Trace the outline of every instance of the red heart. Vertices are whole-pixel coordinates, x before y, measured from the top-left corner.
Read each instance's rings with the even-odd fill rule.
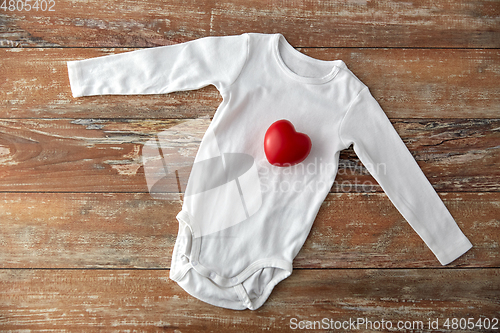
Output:
[[[312,145],[310,138],[306,134],[297,132],[290,121],[283,119],[273,123],[266,132],[264,140],[264,149],[266,157],[271,164],[276,166],[283,167],[294,165],[300,163],[307,157],[310,152]]]

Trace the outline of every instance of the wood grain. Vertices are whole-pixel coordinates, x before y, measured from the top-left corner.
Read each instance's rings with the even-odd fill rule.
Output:
[[[147,194],[117,193],[89,194],[67,193],[0,193],[0,268],[168,268],[171,260],[171,252],[177,235],[178,223],[175,217],[181,208],[181,201],[173,196],[171,200],[154,200]],[[402,217],[384,194],[339,194],[329,194],[322,206],[307,240],[294,262],[294,268],[383,268],[442,267],[423,242]],[[450,267],[500,267],[500,235],[497,231],[500,226],[500,196],[496,193],[442,193],[441,197],[463,231],[475,246],[467,254],[452,263]]]
[[[443,326],[446,318],[500,318],[500,144],[500,2],[495,0],[432,0],[398,1],[393,0],[195,1],[112,0],[104,1],[55,0],[54,11],[13,11],[0,9],[0,331],[115,332],[217,332],[292,331],[289,320],[357,319],[423,322],[414,332],[451,332]],[[177,179],[167,177],[160,201],[148,193],[141,156],[145,143],[162,131],[194,119],[213,116],[222,98],[212,85],[196,91],[144,96],[101,96],[72,99],[65,61],[130,51],[141,48],[175,44],[207,36],[240,34],[245,32],[282,33],[300,52],[325,60],[341,59],[369,87],[474,248],[448,266],[443,268],[417,234],[409,226],[349,148],[341,153],[339,174],[317,217],[306,242],[295,260],[293,276],[277,285],[267,303],[257,311],[233,311],[208,305],[190,296],[168,277],[171,254],[177,231],[176,215],[182,206]],[[177,171],[182,192],[189,168]],[[439,319],[439,329],[428,329],[428,319]],[[384,330],[361,327],[358,331],[379,332]],[[197,145],[194,139],[187,142],[190,149]],[[477,327],[474,332],[488,331]]]
[[[228,35],[246,32],[280,32],[288,36],[295,45],[306,47],[403,47],[496,48],[500,47],[500,6],[497,1],[481,0],[443,1],[421,0],[405,2],[387,0],[373,1],[263,1],[254,0],[236,1],[151,1],[115,0],[103,2],[86,2],[66,0],[57,0],[53,11],[2,11],[1,45],[13,47],[25,46],[104,47],[138,47],[164,45],[211,35]]]
[[[398,321],[422,321],[426,330],[414,330],[427,332],[429,318],[439,319],[440,327],[435,332],[450,332],[442,326],[447,318],[498,318],[500,291],[500,269],[470,270],[457,269],[449,270],[373,270],[362,269],[358,270],[297,270],[287,279],[278,284],[265,305],[257,311],[238,311],[219,308],[204,303],[190,296],[167,277],[168,271],[158,270],[0,270],[0,327],[7,330],[27,329],[69,331],[90,331],[94,330],[119,331],[127,330],[181,332],[231,332],[238,331],[251,332],[265,330],[276,332],[287,332],[291,331],[290,320],[320,320],[347,321],[362,318],[372,321],[392,321],[395,329]],[[360,325],[360,332],[377,332]]]
[[[393,124],[410,151],[436,190],[441,191],[498,191],[500,168],[495,167],[500,161],[500,157],[498,153],[500,138],[499,120],[490,119],[447,119],[440,122],[432,120],[394,119]],[[338,192],[364,192],[383,191],[358,160],[353,150],[349,149],[342,152],[340,157],[342,166],[339,170],[339,174],[331,191]]]
[[[367,85],[390,118],[497,118],[500,113],[500,50],[437,50],[415,49],[345,49],[313,48],[299,50],[309,55],[324,60],[342,59],[357,76]],[[2,118],[193,118],[207,115],[212,116],[222,100],[214,86],[195,91],[160,95],[136,96],[104,96],[77,98],[71,96],[66,61],[89,58],[133,50],[131,49],[0,49],[0,112]]]
[[[0,119],[0,191],[59,192],[148,192],[142,158],[142,146],[157,134],[186,120],[94,119]],[[393,119],[394,126],[413,154],[424,172],[434,186],[441,191],[499,191],[500,159],[499,155],[500,119],[466,120],[440,119],[423,120]],[[341,153],[341,165],[332,192],[367,192],[382,191],[377,183],[360,164],[352,149]],[[178,192],[180,182],[181,190],[185,190],[190,168],[181,168],[177,179],[172,173],[165,186],[165,192]],[[199,145],[193,138],[192,146]]]

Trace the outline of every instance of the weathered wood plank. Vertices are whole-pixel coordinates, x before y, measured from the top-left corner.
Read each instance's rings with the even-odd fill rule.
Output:
[[[500,135],[499,122],[484,119],[472,120],[446,120],[442,123],[431,120],[418,120],[394,119],[393,124],[405,143],[436,190],[441,191],[498,191],[500,168],[495,167],[500,161],[499,149]],[[361,165],[352,149],[348,149],[340,155],[342,165],[332,191],[337,192],[350,192],[355,191],[362,192],[383,191],[378,184]],[[488,128],[483,132],[484,127]],[[485,138],[491,135],[490,139]],[[479,143],[484,140],[484,144]]]
[[[321,59],[342,59],[368,86],[390,118],[497,118],[500,111],[500,90],[497,85],[500,80],[500,50],[428,50],[406,49],[300,49],[305,53]],[[107,96],[75,98],[71,96],[65,61],[101,56],[131,50],[117,49],[0,49],[0,113],[2,118],[189,118],[213,115],[221,99],[216,89],[212,87],[190,92],[174,93],[166,95],[132,96]]]
[[[1,45],[10,47],[29,46],[56,46],[79,47],[119,46],[138,47],[161,45],[197,38],[206,34],[210,24],[210,1],[142,1],[138,2],[134,0],[98,2],[85,2],[66,0],[56,0],[53,11],[31,10],[16,11],[2,10],[1,32],[3,36],[0,40]]]
[[[181,201],[173,195],[171,200],[154,200],[147,194],[14,193],[0,193],[0,268],[169,268],[174,243],[177,233],[178,223],[175,217],[181,208]],[[442,267],[428,248],[397,211],[384,194],[330,194],[323,204],[306,242],[294,262],[294,268],[381,268]],[[441,197],[463,231],[470,239],[474,246],[469,252],[450,265],[461,267],[500,267],[500,220],[500,195],[496,193],[442,193]]]
[[[487,47],[499,47],[500,4],[493,2],[484,2],[460,1],[456,2],[423,0],[406,3],[394,1],[310,1],[270,2],[264,3],[258,0],[236,2],[217,3],[218,7],[212,11],[213,15],[211,30],[217,34],[231,34],[248,31],[260,32],[264,31],[281,32],[287,36],[294,45],[309,47],[457,47],[463,48]]]
[[[0,119],[0,191],[31,191],[96,192],[148,192],[142,157],[142,146],[157,134],[188,120],[110,119]],[[414,120],[392,119],[395,127],[414,155],[426,175],[434,186],[441,191],[499,191],[500,157],[499,151],[500,119],[465,120],[449,119]],[[343,151],[338,177],[331,191],[337,192],[365,192],[382,191],[377,183],[360,164],[352,150]],[[190,168],[179,168],[177,177],[167,177],[163,192],[178,192],[180,183],[181,191],[185,190]],[[200,141],[194,136],[184,142],[195,150]],[[200,128],[198,132],[203,133],[206,128]]]
[[[487,0],[345,1],[171,1],[112,1],[99,2],[56,0],[55,12],[0,10],[0,76],[0,331],[27,330],[66,331],[158,331],[179,332],[290,331],[290,319],[345,321],[358,319],[422,322],[427,332],[429,319],[439,319],[438,332],[450,332],[443,325],[446,318],[499,318],[500,310],[500,201],[499,134],[500,88],[500,2]],[[165,200],[154,200],[147,191],[141,157],[144,143],[161,131],[187,120],[212,115],[222,99],[212,86],[197,91],[149,96],[106,96],[72,99],[64,62],[151,46],[168,45],[211,35],[237,34],[245,32],[280,32],[305,53],[321,59],[341,59],[369,86],[466,235],[475,247],[445,269],[382,193],[352,193],[381,191],[350,149],[342,152],[340,173],[331,193],[324,202],[307,241],[294,262],[295,274],[278,285],[266,305],[257,312],[224,310],[193,299],[166,276],[178,227],[175,217],[181,206],[176,179],[169,179]],[[12,47],[47,47],[39,49],[8,49]],[[186,170],[178,174],[182,180],[188,179]],[[359,331],[384,331],[362,327]]]
[[[314,268],[370,268],[402,267],[440,267],[434,256],[385,195],[377,193],[375,194],[330,194],[322,205],[308,239],[294,262],[295,267]],[[451,266],[488,267],[498,267],[500,261],[497,257],[496,249],[500,243],[500,235],[498,231],[500,211],[498,204],[500,197],[499,193],[441,193],[440,196],[459,226],[471,241],[475,247],[451,264]]]
[[[0,49],[1,59],[0,65],[1,71],[0,78],[0,112],[3,118],[64,118],[68,117],[135,118],[187,118],[198,117],[209,114],[213,114],[222,100],[217,90],[213,87],[191,92],[181,92],[165,95],[131,96],[104,96],[80,98],[75,99],[71,95],[66,62],[70,60],[82,59],[122,52],[125,50],[105,49]]]
[[[177,234],[178,223],[175,218],[181,207],[179,199],[167,201],[163,200],[154,200],[147,194],[115,194],[25,193],[13,194],[2,193],[0,197],[0,247],[1,267],[68,268],[107,267],[162,268],[170,266],[172,248]]]
[[[437,117],[460,118],[496,118],[500,111],[500,89],[498,85],[498,81],[500,74],[500,50],[427,50],[399,49],[395,50],[379,49],[372,50],[354,49],[299,49],[305,53],[320,59],[343,59],[350,69],[369,87],[371,92],[388,115],[393,118],[433,118]]]
[[[137,47],[161,45],[212,35],[238,34],[245,32],[281,32],[287,35],[293,43],[306,47],[424,47],[491,48],[500,47],[500,7],[498,2],[485,0],[440,1],[422,0],[403,3],[389,0],[377,1],[288,1],[284,2],[240,1],[149,1],[117,0],[91,3],[67,0],[57,0],[51,11],[2,10],[1,34],[0,44],[6,46],[125,47]]]
[[[475,318],[475,322],[480,318],[498,318],[500,306],[500,269],[473,270],[469,269],[405,270],[297,270],[292,276],[278,284],[264,306],[255,311],[238,311],[219,308],[202,302],[188,295],[174,282],[167,278],[168,270],[0,270],[0,330],[32,329],[57,332],[104,330],[112,332],[126,330],[182,332],[251,332],[265,330],[276,332],[290,332],[293,324],[303,320],[352,321],[362,318],[375,322],[390,321],[393,329],[397,330],[398,321],[409,322],[415,332],[429,331],[429,320],[439,320],[439,327],[431,332],[450,332],[444,326],[446,318]],[[355,328],[365,332],[389,331],[362,325]]]

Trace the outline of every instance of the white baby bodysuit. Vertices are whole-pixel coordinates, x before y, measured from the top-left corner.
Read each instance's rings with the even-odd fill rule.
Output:
[[[74,97],[109,94],[157,94],[196,89],[212,84],[218,89],[223,99],[204,135],[190,174],[181,212],[177,215],[179,230],[173,253],[170,277],[191,295],[210,304],[232,309],[256,309],[263,305],[276,284],[291,274],[293,260],[305,242],[320,206],[329,192],[336,176],[340,151],[352,145],[358,157],[381,186],[394,205],[433,252],[442,265],[446,265],[467,251],[472,245],[459,228],[366,86],[352,74],[341,60],[325,61],[314,59],[295,50],[281,34],[249,34],[235,36],[209,37],[185,43],[78,61],[67,62],[72,93]],[[268,129],[282,119],[288,120],[298,133],[304,133],[311,141],[310,151],[304,151],[304,158],[299,164],[285,163],[279,167],[270,163],[264,147]],[[278,130],[271,148],[280,150],[280,134]],[[284,136],[282,144],[290,149],[294,142],[292,138]]]

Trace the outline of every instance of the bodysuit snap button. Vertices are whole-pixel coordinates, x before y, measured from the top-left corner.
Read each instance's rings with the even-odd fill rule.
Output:
[[[210,272],[209,276],[212,280],[213,279],[216,277],[216,273],[212,272]]]
[[[197,261],[192,261],[192,266],[196,266],[197,265]]]
[[[231,280],[232,283],[237,283],[238,281],[239,280],[235,277],[231,278]]]

